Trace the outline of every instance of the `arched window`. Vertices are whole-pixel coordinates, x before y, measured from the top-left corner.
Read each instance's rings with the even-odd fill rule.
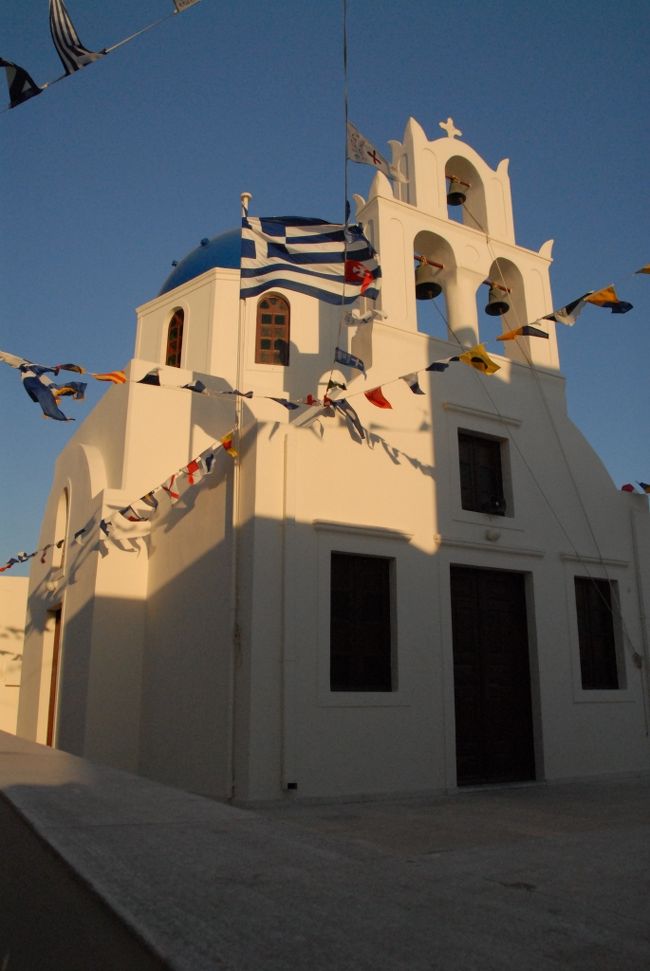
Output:
[[[66,553],[65,542],[67,538],[70,512],[69,493],[67,486],[63,490],[59,497],[55,519],[55,525],[52,558],[52,568],[55,569],[63,570],[65,566],[65,555]]]
[[[168,329],[165,362],[168,366],[180,367],[183,336],[184,316],[184,311],[178,307],[174,312],[170,321]]]
[[[289,366],[290,317],[290,307],[288,301],[277,293],[269,293],[262,296],[258,302],[257,309],[255,357],[255,363]]]

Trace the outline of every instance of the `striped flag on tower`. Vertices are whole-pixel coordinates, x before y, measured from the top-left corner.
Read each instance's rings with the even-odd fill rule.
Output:
[[[329,303],[338,305],[351,303],[361,295],[376,300],[381,273],[374,249],[358,225],[331,224],[322,220],[299,217],[253,217],[245,216],[242,221],[241,262],[241,297],[253,297],[274,286],[306,294]]]

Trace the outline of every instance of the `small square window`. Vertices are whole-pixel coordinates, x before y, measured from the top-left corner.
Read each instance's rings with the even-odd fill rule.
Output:
[[[504,516],[506,512],[506,503],[504,493],[501,450],[502,446],[501,440],[459,430],[458,435],[461,494],[461,504],[463,509]]]
[[[331,552],[330,632],[330,691],[393,691],[392,653],[391,590],[392,562],[390,558]]]
[[[619,680],[613,610],[612,605],[612,584],[607,580],[575,576],[575,589],[582,688],[586,690],[605,689],[619,689]]]

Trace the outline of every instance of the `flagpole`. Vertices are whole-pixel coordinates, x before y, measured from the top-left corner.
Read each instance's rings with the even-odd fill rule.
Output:
[[[344,119],[345,125],[344,142],[344,221],[346,228],[349,222],[348,203],[348,168],[347,145],[347,129],[349,118],[349,102],[347,34],[347,0],[342,0],[343,8],[343,71]]]
[[[230,709],[230,744],[228,774],[231,800],[236,797],[236,669],[241,653],[239,554],[240,532],[240,490],[241,474],[240,465],[242,457],[241,444],[241,426],[243,410],[243,398],[236,394],[235,399],[235,428],[233,437],[238,455],[234,458],[233,475],[231,561],[231,629],[232,645],[229,693]],[[235,388],[239,391],[241,386],[245,313],[245,300],[240,297],[239,302]],[[253,195],[249,192],[242,192],[240,196],[242,220],[248,215],[248,208]]]

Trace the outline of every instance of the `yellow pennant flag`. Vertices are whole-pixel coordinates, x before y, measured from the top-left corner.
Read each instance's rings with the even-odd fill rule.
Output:
[[[613,284],[584,296],[586,302],[605,308],[611,309],[612,313],[620,314],[625,313],[632,309],[633,305],[625,301],[619,299]]]
[[[648,264],[635,271],[636,274],[650,274],[650,264]]]
[[[233,444],[233,432],[231,432],[221,438],[220,441],[223,447],[229,455],[234,458],[238,456],[238,453]]]
[[[476,345],[460,355],[458,359],[467,365],[476,369],[486,374],[492,374],[501,368],[489,356],[483,344],[481,343]]]

